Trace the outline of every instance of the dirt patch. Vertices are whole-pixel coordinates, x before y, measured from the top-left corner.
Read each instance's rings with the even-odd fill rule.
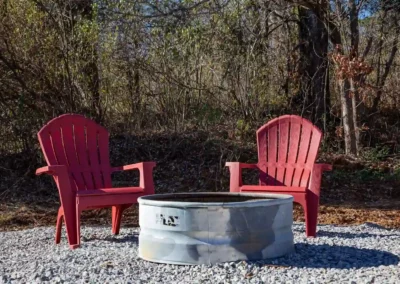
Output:
[[[391,228],[400,228],[400,217],[399,219],[400,209],[388,209],[366,208],[360,208],[359,204],[356,208],[352,208],[351,205],[344,206],[334,205],[321,205],[318,216],[319,224],[351,225],[356,225],[368,222],[377,224],[384,227]],[[295,206],[294,215],[294,220],[304,222],[304,218],[303,211],[297,206]]]

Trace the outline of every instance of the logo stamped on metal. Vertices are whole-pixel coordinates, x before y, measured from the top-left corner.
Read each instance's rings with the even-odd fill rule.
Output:
[[[156,224],[160,224],[166,226],[179,227],[180,223],[180,221],[179,216],[170,216],[162,214],[156,214]]]

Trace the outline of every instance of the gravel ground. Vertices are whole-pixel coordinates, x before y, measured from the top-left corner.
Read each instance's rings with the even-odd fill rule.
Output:
[[[45,227],[13,232],[0,232],[0,283],[55,283],[59,282],[72,283],[272,283],[400,283],[400,230],[388,230],[372,224],[364,224],[359,226],[343,227],[328,225],[319,226],[319,237],[314,239],[305,239],[304,224],[294,224],[296,249],[295,253],[278,259],[261,262],[244,262],[228,263],[211,266],[182,266],[157,264],[144,261],[137,257],[137,228],[126,228],[121,230],[121,234],[115,237],[111,235],[109,227],[82,227],[82,248],[73,251],[68,248],[65,237],[60,245],[56,246],[53,239],[54,229]]]

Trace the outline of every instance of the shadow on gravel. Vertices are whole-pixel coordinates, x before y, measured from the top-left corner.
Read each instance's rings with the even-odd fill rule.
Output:
[[[357,269],[361,268],[385,266],[392,265],[396,265],[400,262],[400,258],[398,256],[388,252],[372,249],[357,248],[348,246],[330,245],[325,244],[321,245],[304,243],[297,243],[295,246],[295,252],[291,254],[281,258],[262,261],[262,265],[268,265],[288,267],[311,268],[324,268],[347,269],[353,268]],[[117,243],[131,243],[138,246],[138,233],[116,236],[98,237],[94,235],[84,239],[84,242],[103,241]],[[259,264],[261,262],[255,262]]]
[[[115,243],[132,243],[137,245],[138,243],[138,239],[139,235],[137,234],[130,234],[132,235],[121,236],[117,236],[111,235],[104,238],[100,238],[95,235],[93,235],[89,237],[82,237],[81,241],[84,242],[103,241]]]
[[[317,234],[318,234],[318,237],[335,237],[347,239],[364,238],[375,238],[384,236],[385,237],[399,237],[400,239],[400,235],[398,234],[389,234],[382,235],[366,233],[351,233],[335,232],[331,232],[327,231],[319,230]]]
[[[299,243],[295,245],[295,252],[285,257],[265,262],[267,264],[306,268],[328,268],[345,269],[354,268],[377,267],[382,265],[386,266],[391,265],[397,265],[399,262],[399,257],[391,253],[372,249],[365,249],[346,246],[317,245],[313,244]]]

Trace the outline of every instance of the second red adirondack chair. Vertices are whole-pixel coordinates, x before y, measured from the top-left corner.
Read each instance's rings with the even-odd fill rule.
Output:
[[[309,121],[298,116],[292,115],[285,115],[271,121],[258,129],[257,133],[258,155],[258,164],[247,164],[236,162],[230,162],[226,163],[230,171],[230,192],[266,192],[291,194],[294,198],[294,201],[300,204],[304,208],[306,223],[306,236],[316,237],[317,220],[320,195],[320,188],[322,172],[332,170],[332,166],[327,164],[315,164],[317,154],[322,136],[322,132]],[[258,169],[259,173],[259,185],[243,185],[242,178],[242,168]]]
[[[123,211],[138,201],[138,197],[154,193],[152,173],[155,162],[146,162],[111,168],[109,158],[109,135],[106,129],[81,115],[67,114],[53,119],[39,131],[38,136],[41,147],[48,166],[41,168],[35,172],[39,175],[45,173],[53,176],[58,188],[61,205],[58,212],[55,242],[60,243],[62,221],[64,218],[68,240],[71,249],[80,246],[80,214],[84,210],[107,207],[112,207],[112,232],[118,235]],[[112,188],[111,177],[112,171],[139,170],[140,174],[140,183],[138,187]]]

